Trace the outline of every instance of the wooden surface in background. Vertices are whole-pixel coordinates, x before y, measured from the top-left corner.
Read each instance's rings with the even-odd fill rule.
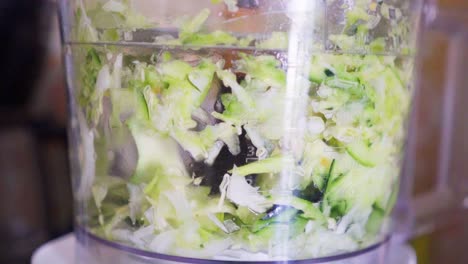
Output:
[[[416,154],[414,176],[414,193],[419,194],[429,191],[435,187],[440,158],[439,153],[443,126],[441,122],[445,119],[442,114],[444,93],[446,92],[448,75],[447,70],[447,55],[450,43],[450,28],[436,32],[430,32],[429,41],[423,42],[421,47],[425,50],[422,66],[422,77],[420,81],[421,87],[417,116],[418,136],[416,142]],[[468,262],[468,209],[463,209],[460,199],[460,208],[436,217],[442,224],[434,232],[414,239],[412,243],[417,251],[419,264],[436,264],[443,263],[464,264]],[[456,176],[456,181],[452,186],[454,192],[466,183],[468,177],[465,173],[468,169],[468,147],[466,142],[466,129],[468,121],[468,117],[463,109],[468,101],[468,91],[456,95],[455,105],[456,109],[454,113],[455,121],[454,135],[451,141],[453,146],[448,172],[449,176]],[[438,0],[441,10],[457,13],[457,15],[463,15],[468,18],[468,0]],[[463,68],[468,72],[468,40],[458,47],[466,52],[460,52],[458,56],[465,56]],[[464,75],[463,70],[459,70],[459,91],[466,91],[466,83],[468,83],[468,75]],[[468,25],[464,30],[468,32]]]
[[[460,9],[460,11],[467,10],[468,6],[468,1],[466,0],[436,0],[439,7],[440,6],[441,8]]]

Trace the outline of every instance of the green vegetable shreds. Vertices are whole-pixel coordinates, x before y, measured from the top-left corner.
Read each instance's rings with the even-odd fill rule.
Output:
[[[134,1],[106,0],[90,7],[80,4],[76,12],[78,21],[77,37],[88,44],[74,44],[76,94],[80,113],[80,137],[79,157],[83,175],[78,182],[81,203],[86,203],[77,219],[93,234],[137,248],[169,255],[224,260],[275,260],[317,258],[361,249],[379,241],[386,235],[389,217],[398,193],[398,178],[405,135],[405,123],[411,104],[412,57],[386,54],[393,45],[385,35],[370,39],[381,24],[394,26],[393,34],[402,38],[406,35],[404,14],[398,8],[376,1],[358,0],[343,16],[342,31],[335,30],[327,40],[327,52],[310,52],[297,43],[298,36],[293,34],[300,21],[300,14],[289,13],[283,17],[293,19],[295,23],[286,24],[292,31],[250,35],[212,29],[221,27],[211,24],[222,16],[229,16],[233,27],[242,19],[235,16],[237,12],[255,12],[235,1],[212,1],[213,6],[177,19],[177,33],[158,37],[145,45],[128,42],[114,46],[112,41],[122,41],[122,35],[145,33],[157,24],[136,11]],[[300,39],[300,43],[320,50],[314,41]],[[331,9],[341,1],[326,1]],[[218,18],[215,11],[225,8]]]

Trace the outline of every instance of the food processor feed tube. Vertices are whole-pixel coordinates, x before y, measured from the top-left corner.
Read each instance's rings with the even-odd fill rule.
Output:
[[[386,1],[372,0],[340,1],[279,0],[265,1],[136,1],[126,0],[84,1],[62,1],[61,9],[71,108],[70,138],[78,239],[82,248],[91,255],[102,245],[109,247],[112,254],[98,254],[101,262],[108,261],[117,254],[133,255],[134,264],[140,255],[157,263],[158,258],[183,262],[195,262],[203,259],[253,261],[316,259],[317,263],[333,262],[345,257],[356,257],[378,247],[388,236],[389,216],[397,196],[406,122],[411,105],[413,56],[417,14],[413,1]]]

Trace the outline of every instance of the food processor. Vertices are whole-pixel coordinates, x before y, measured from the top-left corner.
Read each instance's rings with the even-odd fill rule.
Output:
[[[414,92],[413,77],[416,46],[423,5],[422,1],[396,0],[171,0],[70,0],[60,2],[60,6],[70,109],[69,139],[75,207],[77,263],[384,263],[388,260],[392,227],[391,214],[398,197],[407,126]]]

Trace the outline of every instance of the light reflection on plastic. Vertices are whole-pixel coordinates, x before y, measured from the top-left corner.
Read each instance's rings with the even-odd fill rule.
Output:
[[[291,25],[289,33],[289,39],[287,59],[287,74],[285,106],[283,125],[284,134],[282,151],[284,157],[297,157],[301,155],[303,151],[303,138],[306,128],[306,115],[308,92],[310,84],[307,76],[310,70],[312,40],[313,16],[317,9],[317,5],[318,1],[302,0],[293,0],[288,3],[288,16],[291,20]],[[285,226],[276,230],[275,235],[274,244],[269,245],[270,255],[276,258],[288,258],[290,247],[289,239],[290,235],[290,226],[286,224]],[[290,162],[291,159],[284,159],[283,168],[280,178],[279,193],[287,197],[291,197],[291,191],[297,186],[297,178],[294,170],[295,162]]]

